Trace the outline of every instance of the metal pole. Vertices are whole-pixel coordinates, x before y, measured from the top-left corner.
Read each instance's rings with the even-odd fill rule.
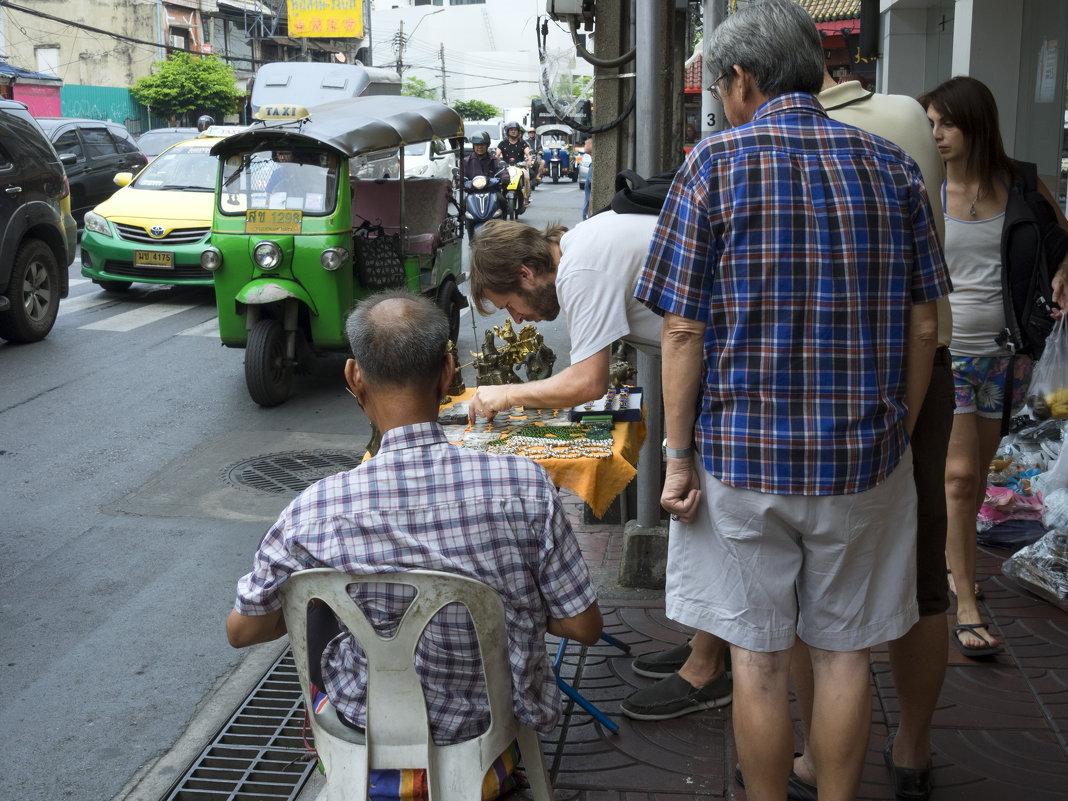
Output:
[[[702,139],[715,132],[729,127],[724,115],[722,103],[714,99],[709,91],[702,91]],[[703,8],[704,26],[704,36],[707,40],[714,28],[726,18],[726,0],[704,0]],[[702,56],[702,90],[706,88],[720,76],[712,74],[710,66]]]
[[[635,137],[637,144],[635,158],[636,170],[640,175],[647,176],[663,171],[660,163],[662,122],[668,107],[662,90],[667,83],[664,26],[661,4],[655,0],[636,0],[635,30],[636,42],[636,82]],[[645,529],[658,526],[660,518],[662,443],[661,359],[639,353],[637,362],[639,379],[642,383],[646,410],[646,439],[639,456],[637,481],[637,524]]]

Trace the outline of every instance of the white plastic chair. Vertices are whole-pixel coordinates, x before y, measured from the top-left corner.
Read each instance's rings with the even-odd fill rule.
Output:
[[[518,741],[526,776],[537,801],[552,801],[553,795],[538,733],[515,720],[504,608],[497,591],[485,584],[463,576],[428,570],[415,570],[366,576],[347,575],[332,569],[311,569],[294,573],[281,587],[283,611],[317,750],[326,771],[328,801],[365,801],[370,769],[425,768],[431,801],[480,801],[483,778],[489,767],[514,739]],[[451,602],[461,602],[468,610],[477,633],[490,710],[490,725],[482,735],[456,745],[435,745],[430,732],[425,700],[414,662],[414,652],[421,633],[437,611]],[[312,598],[324,601],[362,646],[368,662],[366,742],[359,742],[359,734],[340,723],[330,703],[317,715],[309,691],[309,657],[307,643],[307,609]],[[345,589],[353,583],[402,584],[416,588],[416,595],[392,638],[381,638]]]

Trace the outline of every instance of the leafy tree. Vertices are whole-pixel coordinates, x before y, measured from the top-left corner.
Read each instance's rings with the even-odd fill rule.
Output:
[[[426,99],[435,99],[437,92],[424,81],[416,77],[412,76],[404,79],[401,94]]]
[[[130,92],[140,102],[160,114],[170,117],[172,125],[177,125],[178,117],[187,115],[194,116],[204,113],[223,115],[237,111],[243,94],[236,86],[234,68],[213,55],[196,59],[190,53],[174,52],[168,60],[156,62],[154,72],[137,80]]]
[[[475,100],[468,101],[454,101],[452,106],[461,116],[464,120],[486,120],[501,115],[501,109],[486,102]]]

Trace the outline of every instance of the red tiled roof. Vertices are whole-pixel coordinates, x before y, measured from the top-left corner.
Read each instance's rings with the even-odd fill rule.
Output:
[[[859,18],[861,0],[794,0],[808,12],[816,22],[824,22],[855,18]]]

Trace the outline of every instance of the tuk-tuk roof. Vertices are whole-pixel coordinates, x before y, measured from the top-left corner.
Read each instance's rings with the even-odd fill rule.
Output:
[[[540,136],[548,132],[555,131],[559,131],[571,138],[575,133],[575,130],[570,126],[560,123],[551,123],[538,126],[535,130],[537,135]]]
[[[436,101],[406,96],[365,96],[334,101],[309,109],[306,118],[254,124],[247,130],[224,139],[212,148],[212,155],[223,155],[269,143],[307,143],[327,146],[348,157],[436,139],[445,139],[464,136],[463,120],[455,110]]]

